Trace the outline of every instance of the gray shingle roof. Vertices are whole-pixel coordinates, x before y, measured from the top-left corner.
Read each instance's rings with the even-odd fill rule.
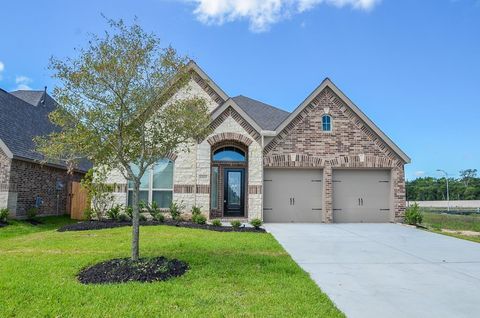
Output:
[[[262,129],[267,130],[273,130],[277,127],[288,117],[290,113],[275,107],[242,95],[240,95],[232,98],[238,106],[250,116]]]
[[[31,93],[25,93],[29,91],[17,91],[12,94],[0,89],[0,138],[12,153],[14,157],[32,160],[44,160],[44,156],[35,150],[35,144],[33,140],[34,136],[42,136],[53,132],[56,128],[48,118],[48,114],[52,111],[55,106],[54,100],[47,93],[46,105],[40,105],[39,95],[43,95],[43,91],[34,91]],[[91,165],[88,161],[80,162],[78,169],[86,171]],[[20,94],[23,98],[16,97]]]

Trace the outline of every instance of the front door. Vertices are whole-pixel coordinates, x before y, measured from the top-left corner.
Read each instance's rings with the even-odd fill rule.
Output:
[[[245,168],[226,168],[224,171],[224,216],[229,216],[244,217],[244,200],[245,178]]]

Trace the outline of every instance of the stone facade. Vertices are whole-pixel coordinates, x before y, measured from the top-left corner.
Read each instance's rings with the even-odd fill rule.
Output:
[[[332,170],[340,168],[361,168],[372,169],[379,168],[391,170],[392,190],[393,195],[392,206],[394,212],[390,221],[400,221],[403,217],[405,206],[404,162],[384,141],[344,103],[328,86],[289,123],[264,149],[264,167],[305,167],[323,169],[324,179],[324,222],[329,223],[333,222],[333,206],[332,197],[333,193]],[[321,118],[326,113],[332,117],[332,131],[326,132],[321,130],[322,125]]]

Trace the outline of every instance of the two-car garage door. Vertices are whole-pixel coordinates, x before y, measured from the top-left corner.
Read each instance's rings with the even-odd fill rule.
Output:
[[[264,222],[323,222],[323,171],[319,169],[264,169]],[[338,223],[347,222],[362,222],[369,223],[390,221],[390,170],[362,170],[350,169],[348,170],[333,170],[333,177],[333,221]]]

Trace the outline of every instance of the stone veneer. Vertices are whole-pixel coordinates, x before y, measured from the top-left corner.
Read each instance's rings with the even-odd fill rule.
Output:
[[[283,167],[316,168],[323,169],[324,185],[323,202],[324,222],[329,223],[333,222],[333,188],[332,177],[334,169],[344,168],[387,169],[391,171],[392,188],[393,198],[392,206],[394,213],[391,217],[391,221],[402,221],[405,208],[404,161],[338,97],[328,86],[290,122],[264,149],[264,167]],[[321,116],[328,113],[332,118],[332,132],[321,131]]]
[[[210,217],[210,184],[211,162],[211,150],[217,143],[228,141],[243,143],[248,149],[248,163],[246,196],[247,200],[245,207],[248,219],[262,218],[262,157],[261,136],[253,127],[234,110],[230,106],[211,123],[212,133],[205,140],[189,145],[190,151],[178,153],[174,161],[174,176],[173,201],[184,203],[186,212],[190,211],[193,205],[200,206],[205,216]],[[173,95],[172,99],[180,99],[192,96],[198,96],[206,99],[210,112],[224,102],[210,89],[203,87],[208,84],[195,77],[184,91],[180,91]],[[116,184],[115,203],[122,204],[127,204],[126,181],[119,171],[111,171],[106,182]]]

